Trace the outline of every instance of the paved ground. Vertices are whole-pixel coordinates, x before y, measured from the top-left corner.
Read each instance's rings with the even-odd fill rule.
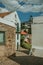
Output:
[[[6,57],[0,58],[0,65],[43,65],[43,58],[42,58],[31,56],[28,55],[28,50],[24,49],[21,50],[16,52],[16,58],[13,53],[13,55],[8,57],[9,58]]]

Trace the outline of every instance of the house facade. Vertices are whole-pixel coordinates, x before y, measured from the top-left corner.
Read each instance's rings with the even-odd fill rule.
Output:
[[[4,20],[5,18],[5,20],[13,22],[16,26],[16,49],[17,51],[20,46],[20,36],[21,24],[20,20],[16,11],[14,12],[13,12],[9,14],[8,15],[3,17]]]
[[[15,48],[16,40],[15,42],[16,37],[15,39],[16,31],[16,27],[13,22],[8,21],[3,19],[4,18],[0,18],[0,56],[9,56],[16,53]]]
[[[31,25],[32,27],[32,46],[33,52],[32,52],[34,56],[43,57],[43,16],[38,16],[40,17],[34,17],[33,20],[33,24]]]

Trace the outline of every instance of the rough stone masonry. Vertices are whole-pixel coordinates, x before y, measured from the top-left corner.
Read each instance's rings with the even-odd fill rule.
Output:
[[[16,53],[15,48],[15,42],[16,44],[15,38],[16,40],[15,36],[16,32],[15,34],[16,30],[16,28],[10,26],[2,23],[0,23],[0,31],[4,32],[3,31],[5,32],[5,41],[3,45],[0,44],[0,56],[8,56],[14,54],[12,53]]]

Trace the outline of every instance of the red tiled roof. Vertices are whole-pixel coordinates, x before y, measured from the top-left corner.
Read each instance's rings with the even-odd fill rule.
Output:
[[[0,13],[0,16],[2,19],[5,15],[6,16],[12,12],[6,12],[4,13]]]
[[[21,31],[22,36],[23,35],[26,35],[27,33],[28,32]]]

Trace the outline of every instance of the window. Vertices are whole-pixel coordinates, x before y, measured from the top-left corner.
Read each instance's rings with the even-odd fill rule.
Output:
[[[16,19],[16,15],[15,13],[15,17]]]
[[[5,32],[1,31],[0,32],[0,44],[2,44],[0,45],[5,44]]]
[[[19,48],[19,43],[17,41],[17,51]]]
[[[17,41],[19,38],[19,34],[17,32]]]
[[[19,32],[19,23],[17,23],[17,32]]]

